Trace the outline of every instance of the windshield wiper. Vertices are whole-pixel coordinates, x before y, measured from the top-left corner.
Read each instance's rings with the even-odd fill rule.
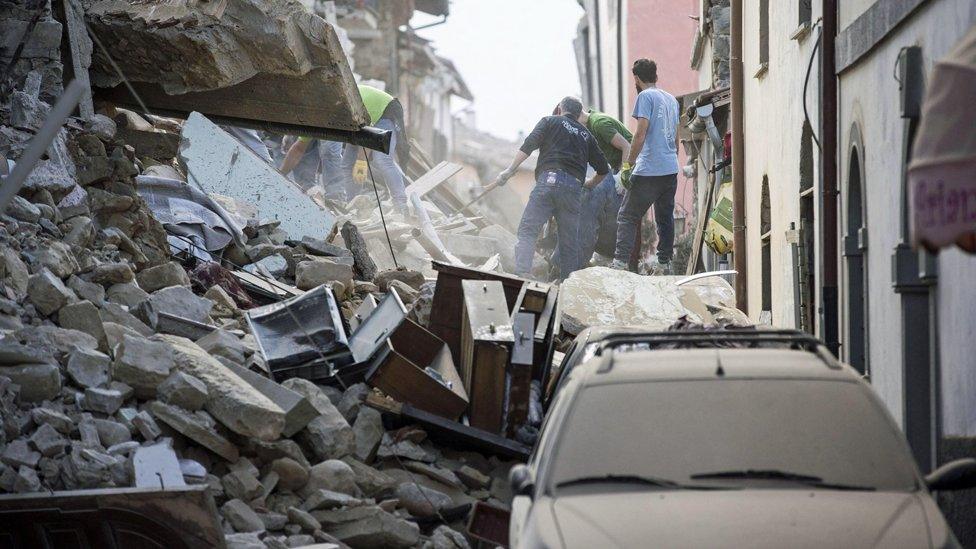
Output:
[[[824,481],[821,477],[773,469],[749,469],[747,470],[732,470],[694,474],[689,477],[695,479],[742,479],[779,480],[798,483],[803,485],[827,489],[859,491],[874,491],[875,487],[833,483]]]
[[[732,490],[737,488],[725,486],[693,485],[682,484],[671,480],[655,477],[636,475],[630,475],[608,474],[608,475],[584,477],[560,482],[555,486],[559,488],[576,485],[609,483],[630,484],[637,484],[673,490]]]
[[[607,474],[609,475],[582,477],[560,482],[555,486],[560,487],[564,487],[576,485],[607,483],[636,484],[672,489],[682,489],[685,487],[678,483],[670,480],[647,476],[631,475],[623,475]]]

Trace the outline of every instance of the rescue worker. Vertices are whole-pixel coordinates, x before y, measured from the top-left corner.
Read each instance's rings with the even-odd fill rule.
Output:
[[[526,276],[530,274],[538,236],[543,226],[551,217],[555,217],[558,229],[559,279],[565,279],[580,266],[578,230],[583,187],[593,188],[610,173],[610,168],[594,136],[578,120],[582,112],[582,104],[577,98],[565,97],[559,104],[556,115],[542,118],[525,140],[510,165],[497,176],[495,185],[502,186],[514,175],[519,167],[537,148],[540,152],[535,172],[536,184],[531,193],[518,229],[515,257],[515,275]],[[596,171],[596,176],[584,183],[587,163]]]

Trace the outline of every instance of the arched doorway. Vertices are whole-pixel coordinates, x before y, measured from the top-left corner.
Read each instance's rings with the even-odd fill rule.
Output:
[[[856,127],[854,134],[857,139],[851,149],[847,174],[847,201],[843,256],[846,264],[847,316],[845,344],[845,356],[848,363],[864,375],[869,373],[868,362],[867,299],[867,226],[865,213],[863,172],[861,159],[862,151]]]

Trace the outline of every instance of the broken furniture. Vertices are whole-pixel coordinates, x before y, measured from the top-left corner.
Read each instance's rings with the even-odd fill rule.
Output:
[[[515,276],[461,267],[440,262],[432,261],[432,267],[438,273],[429,326],[433,333],[448,344],[456,364],[461,364],[461,327],[463,312],[463,301],[462,280],[484,280],[499,281],[503,284],[506,303],[510,311],[514,306],[526,280]]]
[[[348,355],[348,344],[347,333],[335,294],[328,286],[322,285],[299,296],[277,303],[249,310],[246,316],[259,348],[276,380],[299,376],[308,379],[318,379],[331,376],[335,363],[343,362],[343,355]]]
[[[7,549],[24,549],[42,547],[56,547],[60,549],[85,549],[90,548],[123,549],[133,547],[152,549],[206,549],[224,546],[225,540],[212,495],[206,485],[170,487],[164,490],[136,488],[82,490],[18,495],[0,495],[0,538]]]
[[[467,392],[458,374],[447,345],[427,330],[409,319],[404,318],[383,343],[366,376],[367,383],[400,402],[411,403],[418,408],[456,421],[468,406]]]
[[[513,436],[515,429],[526,419],[517,415],[520,407],[509,399],[513,391],[513,385],[523,381],[521,376],[509,369],[509,360],[514,343],[514,335],[501,281],[492,281],[462,280],[463,294],[461,353],[461,374],[470,399],[469,420],[472,426],[491,432]],[[514,387],[515,395],[522,393],[520,388]],[[528,387],[523,393],[528,395]]]

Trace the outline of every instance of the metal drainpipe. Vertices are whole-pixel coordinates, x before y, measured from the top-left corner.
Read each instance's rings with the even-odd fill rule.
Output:
[[[838,229],[838,196],[837,171],[838,144],[837,137],[838,111],[835,49],[837,30],[837,0],[823,0],[823,22],[821,60],[821,168],[820,172],[822,197],[821,208],[821,250],[822,264],[820,289],[821,338],[834,355],[839,357],[839,321],[838,258],[839,252]]]
[[[747,276],[746,222],[745,209],[746,205],[744,151],[743,96],[744,83],[742,57],[742,0],[731,0],[731,41],[730,64],[731,80],[732,172],[733,198],[733,252],[734,268],[737,272],[735,279],[736,307],[743,311],[748,311]]]

